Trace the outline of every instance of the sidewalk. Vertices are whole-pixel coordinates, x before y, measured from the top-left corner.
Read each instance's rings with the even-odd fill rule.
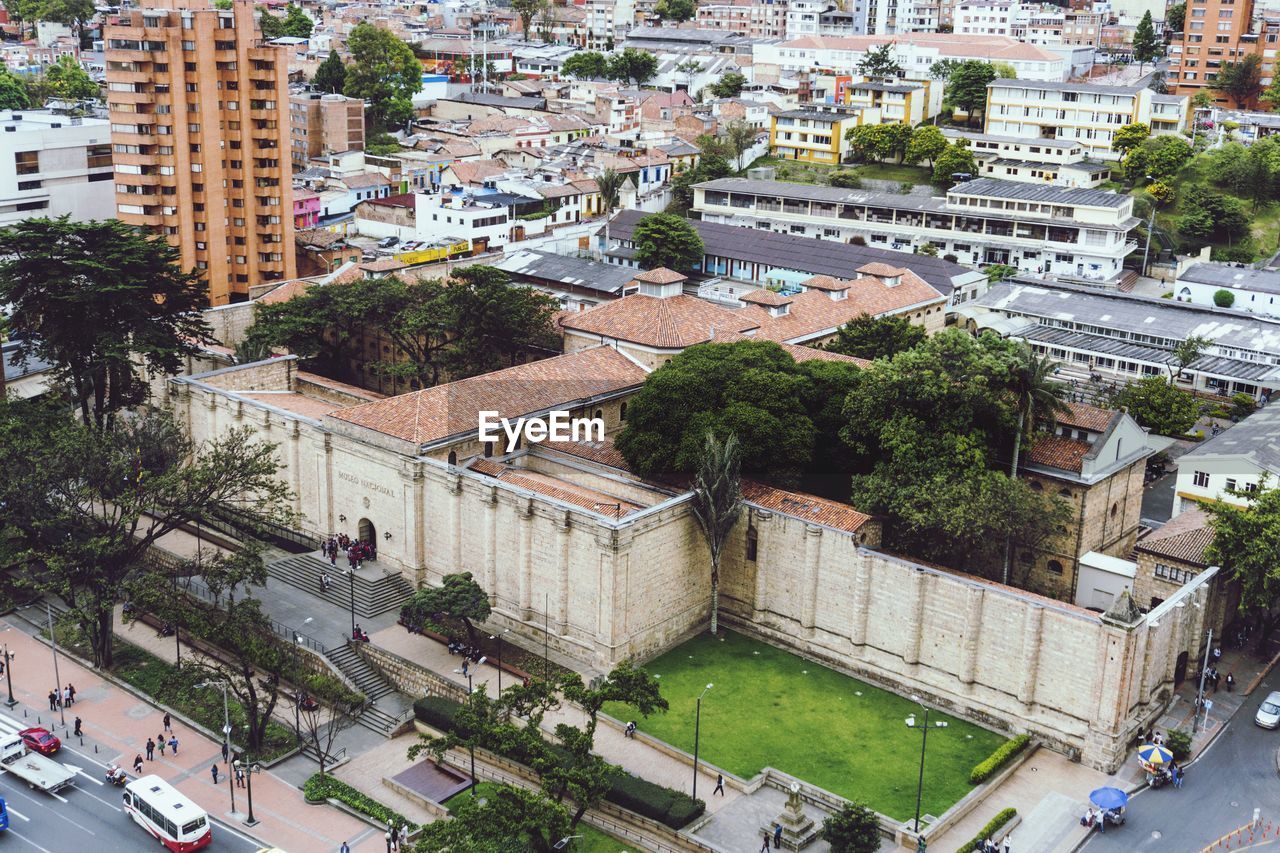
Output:
[[[174,719],[173,728],[181,747],[177,756],[171,752],[148,763],[145,772],[158,774],[216,817],[248,836],[289,851],[334,851],[346,839],[356,853],[382,853],[386,847],[379,831],[329,806],[307,806],[301,792],[266,770],[253,778],[253,810],[260,823],[251,829],[241,825],[247,811],[247,788],[235,789],[235,813],[230,810],[228,785],[213,786],[208,768],[217,760],[221,765],[221,745]],[[75,715],[84,719],[85,747],[79,747],[59,724],[58,732],[78,754],[69,753],[64,760],[87,759],[86,774],[100,774],[108,761],[117,760],[131,764],[134,755],[145,752],[145,741],[162,730],[163,711],[109,681],[65,654],[59,654],[58,665],[62,682],[77,686],[77,702],[68,712],[68,725]],[[10,650],[16,653],[12,672],[15,698],[21,703],[12,713],[49,716],[45,695],[51,686],[51,650],[25,630],[26,626],[12,617],[0,621],[0,630]]]

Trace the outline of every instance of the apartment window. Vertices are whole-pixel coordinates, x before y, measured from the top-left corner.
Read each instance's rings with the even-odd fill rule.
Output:
[[[201,129],[199,123],[191,123],[187,126],[190,133],[199,133]]]
[[[182,49],[185,51],[195,51],[196,46],[194,41],[182,41]]]
[[[1207,472],[1199,471],[1195,471],[1193,477],[1193,482],[1195,486],[1204,488],[1209,486],[1209,475]]]
[[[90,174],[87,178],[88,182],[99,182],[112,180],[113,176],[113,172],[99,172],[101,173]]]
[[[1234,491],[1237,487],[1237,481],[1231,477],[1226,480],[1226,487],[1225,485],[1227,491]]]
[[[18,182],[17,187],[19,191],[26,191],[40,189],[42,185],[41,180],[32,180],[30,181],[22,181]]]
[[[22,151],[14,153],[15,163],[15,170],[19,175],[28,174],[33,174],[39,171],[38,151]]]
[[[1056,560],[1051,560],[1047,563],[1046,567],[1051,574],[1062,575],[1064,572],[1064,568],[1062,563]]]
[[[107,167],[112,165],[112,161],[111,146],[107,144],[99,144],[87,146],[87,167],[92,168]]]

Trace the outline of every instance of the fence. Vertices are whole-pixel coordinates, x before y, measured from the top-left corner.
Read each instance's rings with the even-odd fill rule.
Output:
[[[273,619],[268,619],[273,631],[279,636],[290,642],[303,646],[323,656],[327,651],[323,644],[314,638],[297,631],[291,627]],[[216,595],[201,581],[192,577],[185,579],[183,586],[184,590],[195,597],[216,607],[221,606],[220,596]]]
[[[306,533],[267,521],[252,518],[245,514],[227,507],[216,507],[211,510],[211,515],[199,519],[201,524],[238,538],[250,537],[268,540],[288,550],[302,553],[319,550],[321,540]]]

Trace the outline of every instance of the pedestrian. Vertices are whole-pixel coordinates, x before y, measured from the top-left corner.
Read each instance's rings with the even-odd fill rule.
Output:
[[[624,737],[634,739],[637,729],[637,725],[635,721],[629,721],[624,729]]]
[[[1162,733],[1157,731],[1153,734],[1151,742],[1156,745],[1163,745],[1164,741],[1164,737]]]
[[[229,759],[229,748],[227,742],[224,740],[221,747],[221,752],[224,762],[227,762]]]
[[[74,705],[76,700],[76,689],[73,684],[68,684],[68,688],[67,686],[71,704]]]
[[[775,849],[781,849],[781,843],[783,830],[781,824],[775,822],[774,827],[774,845]]]
[[[236,786],[241,788],[245,787],[244,780],[244,770],[238,763],[234,769]]]
[[[62,693],[62,701],[63,707],[69,707],[71,703],[71,697],[70,693],[69,688],[63,688]]]
[[[167,744],[163,731],[157,735],[156,740],[158,749],[161,757],[164,757],[165,751]]]
[[[73,735],[77,736],[83,736],[82,727],[82,722],[81,718],[77,717],[75,719]]]
[[[350,848],[347,842],[345,840],[339,849],[339,853],[350,853]]]
[[[713,795],[718,794],[723,797],[725,795],[724,784],[724,779],[723,775],[718,773],[716,784]]]
[[[141,774],[144,766],[143,758],[141,754],[137,754],[134,761],[133,766],[135,774]]]
[[[770,833],[766,830],[763,834],[763,842],[759,853],[767,853],[770,849]]]
[[[1180,765],[1174,764],[1173,770],[1174,784],[1175,788],[1180,789],[1182,786],[1184,773],[1183,769]]]
[[[215,761],[211,766],[211,773],[213,784],[217,786],[219,779],[219,775],[218,766]]]
[[[178,755],[178,751],[179,743],[176,735],[172,735],[168,743],[175,757]]]
[[[461,673],[465,678],[468,674],[469,664],[470,662],[468,658],[464,658],[461,667]]]
[[[163,717],[163,731],[171,731],[171,718],[170,713],[166,712]]]
[[[1003,843],[1003,853],[1011,853],[1011,833],[1005,836]]]
[[[402,823],[399,830],[398,841],[398,846],[402,848],[406,847],[408,840],[408,834],[407,823]]]
[[[1235,682],[1233,674],[1234,673],[1228,672],[1226,679],[1226,688],[1229,693],[1234,691],[1233,690]]]
[[[57,710],[58,695],[56,690],[51,690],[48,695],[49,707],[52,712]]]
[[[1215,666],[1221,660],[1222,652],[1220,646],[1214,646],[1212,653],[1212,659]]]
[[[146,759],[150,761],[154,760],[155,742],[153,739],[149,738],[146,744]]]

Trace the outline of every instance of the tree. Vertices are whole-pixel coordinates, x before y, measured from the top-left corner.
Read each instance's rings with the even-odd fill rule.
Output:
[[[77,37],[82,37],[85,23],[94,17],[95,9],[92,0],[38,0],[37,15],[40,20],[52,21],[71,26]]]
[[[618,53],[612,55],[606,60],[607,77],[625,82],[634,82],[637,86],[642,85],[654,76],[658,69],[657,58],[652,53],[629,47]]]
[[[876,161],[884,161],[897,158],[905,153],[912,135],[912,130],[909,125],[897,123],[891,124],[879,124],[859,125],[849,128],[846,132],[846,137],[851,143],[851,149],[859,157]]]
[[[46,0],[5,0],[3,5],[10,19],[18,24],[18,36],[20,41],[24,36],[25,29],[23,25],[27,22],[35,23],[40,17],[40,9]]]
[[[862,181],[860,173],[854,169],[846,169],[844,170],[837,170],[829,173],[828,180],[829,185],[834,187],[849,188],[862,188]]]
[[[198,344],[209,340],[209,328],[198,313],[205,294],[201,280],[178,269],[179,252],[163,240],[145,236],[117,220],[76,222],[65,217],[28,219],[0,231],[0,303],[11,307],[5,330],[19,343],[14,362],[31,358],[54,364],[56,378],[66,383],[84,422],[103,428],[117,411],[139,405],[147,394],[140,374],[165,375],[178,373]]]
[[[6,69],[0,69],[0,109],[12,110],[29,108],[30,104],[28,90],[18,78]]]
[[[1220,289],[1214,293],[1213,299],[1214,303],[1217,307],[1224,308],[1231,308],[1235,300],[1234,294],[1230,290],[1224,289]]]
[[[1183,32],[1185,23],[1186,3],[1183,2],[1171,5],[1166,9],[1165,26],[1166,34],[1175,34]]]
[[[701,264],[704,251],[703,241],[694,227],[687,220],[672,214],[659,213],[648,215],[639,221],[634,230],[632,238],[637,248],[637,260],[646,270],[664,267],[679,271],[686,271]]]
[[[1146,161],[1147,175],[1157,180],[1172,178],[1193,158],[1193,151],[1188,141],[1176,136],[1162,136],[1144,143],[1143,148],[1147,153]]]
[[[1135,28],[1132,41],[1133,51],[1133,58],[1139,62],[1141,70],[1146,63],[1156,61],[1163,53],[1163,41],[1156,34],[1150,10],[1147,10]]]
[[[1192,243],[1225,242],[1240,240],[1248,235],[1250,227],[1250,219],[1243,202],[1236,198],[1227,196],[1203,186],[1193,185],[1186,190],[1180,203],[1182,214],[1179,219],[1179,230],[1183,237]]]
[[[951,72],[946,90],[946,99],[951,105],[968,113],[971,123],[975,113],[985,107],[988,86],[996,77],[994,68],[988,63],[977,60],[966,60],[955,65]]]
[[[511,9],[519,15],[524,41],[528,42],[530,29],[534,18],[543,8],[546,0],[511,0]]]
[[[1209,516],[1209,523],[1213,530],[1213,541],[1205,550],[1206,561],[1220,566],[1241,587],[1240,612],[1253,615],[1261,624],[1259,647],[1265,644],[1273,628],[1273,612],[1280,593],[1280,491],[1264,479],[1254,491],[1230,490],[1226,494],[1245,503],[1243,508],[1221,500],[1202,502],[1201,507]]]
[[[1148,376],[1119,390],[1114,396],[1112,401],[1115,406],[1125,409],[1141,425],[1159,434],[1177,437],[1183,435],[1194,426],[1199,416],[1199,410],[1192,396],[1156,376]]]
[[[820,836],[829,843],[832,853],[875,853],[880,847],[881,841],[878,815],[872,810],[860,802],[852,802],[845,805],[838,811],[830,815],[824,821]]]
[[[6,522],[31,573],[28,583],[41,594],[60,596],[89,640],[96,666],[112,666],[114,607],[148,550],[166,534],[215,512],[226,511],[257,523],[290,521],[287,487],[278,480],[274,446],[256,441],[250,428],[233,430],[197,446],[164,412],[142,410],[98,429],[65,417],[53,422],[8,423],[0,453],[6,476],[0,484],[0,504],[5,507]],[[11,418],[13,409],[0,409]]]
[[[1238,109],[1242,109],[1262,92],[1262,80],[1261,56],[1257,54],[1250,54],[1238,62],[1224,62],[1209,87],[1232,99]]]
[[[626,178],[611,167],[605,169],[596,179],[599,193],[607,214],[611,213],[619,204],[620,191],[626,180]]]
[[[742,155],[754,145],[759,132],[742,120],[736,120],[729,123],[725,129],[726,138],[735,155],[735,164],[738,169],[742,168]]]
[[[93,81],[73,56],[63,55],[44,72],[45,81],[54,97],[64,100],[75,101],[100,98],[100,90],[98,84]]]
[[[1116,130],[1113,135],[1112,149],[1123,156],[1143,143],[1150,138],[1150,126],[1143,123],[1131,123]]]
[[[715,98],[737,98],[749,81],[744,75],[734,71],[730,71],[724,74],[716,81],[708,85],[707,89]]]
[[[994,284],[1005,280],[1021,272],[1018,267],[1005,264],[991,264],[985,268],[984,272],[986,273],[989,283]]]
[[[889,316],[875,317],[864,312],[838,329],[835,338],[824,346],[826,350],[869,360],[885,357],[891,357],[899,352],[911,349],[923,341],[927,336],[924,327],[913,324],[903,316]]]
[[[609,76],[609,66],[607,57],[602,53],[594,51],[583,51],[572,54],[563,62],[562,69],[563,74],[580,80],[593,79],[602,79]]]
[[[998,79],[1017,80],[1017,72],[1014,66],[1006,62],[994,61],[990,64]]]
[[[322,674],[309,674],[304,676],[300,674],[300,689],[296,691],[293,697],[301,729],[299,733],[306,742],[310,743],[316,753],[319,773],[323,776],[336,739],[345,730],[356,724],[366,698],[361,694],[348,689],[345,684],[334,676]]]
[[[942,185],[950,185],[956,181],[955,175],[963,174],[971,176],[977,174],[977,163],[965,140],[959,139],[946,148],[935,158],[932,179],[934,183]]]
[[[457,619],[462,622],[468,634],[468,644],[473,648],[479,647],[474,622],[482,622],[488,619],[492,611],[488,596],[469,572],[444,575],[440,587],[424,587],[416,591],[402,608],[401,617],[410,622],[421,624],[429,620],[438,622],[442,617]]]
[[[283,18],[270,12],[264,8],[262,8],[259,15],[259,28],[264,39],[269,40],[280,38],[285,35],[285,24]]]
[[[894,42],[887,42],[878,46],[868,49],[856,67],[859,73],[867,76],[900,78],[904,76],[905,72],[902,66],[893,55]]]
[[[310,17],[303,11],[301,7],[293,3],[288,3],[284,20],[284,35],[289,37],[309,39],[312,33],[314,24]]]
[[[345,86],[346,69],[338,52],[335,50],[330,52],[327,58],[320,64],[311,82],[312,87],[319,91],[334,94],[341,94]]]
[[[1182,374],[1182,372],[1199,359],[1215,342],[1211,339],[1206,337],[1192,335],[1178,342],[1171,351],[1175,363],[1168,365],[1170,374],[1169,381],[1172,385]]]
[[[930,65],[930,78],[938,80],[948,80],[955,69],[961,62],[958,60],[948,58],[936,61]]]
[[[719,582],[720,565],[724,546],[741,514],[742,506],[739,448],[736,436],[730,432],[722,441],[709,429],[706,434],[702,453],[695,472],[691,508],[709,548],[711,560],[711,595],[710,632],[715,635],[718,629]]]
[[[526,851],[533,853],[554,853],[559,840],[570,834],[570,817],[565,807],[535,792],[503,783],[495,788],[492,795],[484,799],[465,798],[449,820],[438,820],[423,827],[415,849],[421,853],[446,850],[456,853],[478,853]]]
[[[408,102],[421,88],[422,67],[411,48],[389,31],[361,21],[352,29],[347,40],[347,48],[351,57],[351,64],[347,67],[344,94],[369,101],[368,113],[372,129],[379,130],[398,124],[389,121],[389,114],[395,107],[403,113],[403,103],[396,105],[394,101]]]
[[[560,306],[552,297],[531,287],[513,286],[507,273],[485,264],[455,269],[450,283],[442,292],[448,337],[443,353],[443,364],[452,380],[480,375],[522,363],[531,353],[542,356],[561,353],[560,337],[553,326],[553,318]],[[416,329],[417,317],[410,314],[399,319],[411,330]],[[431,332],[439,331],[435,317],[424,318]]]
[[[658,0],[654,12],[664,21],[680,23],[693,19],[696,13],[696,5],[694,0]]]
[[[922,125],[911,132],[910,140],[905,150],[905,161],[913,165],[925,162],[932,166],[934,161],[948,146],[948,140],[937,127],[930,125]]]

